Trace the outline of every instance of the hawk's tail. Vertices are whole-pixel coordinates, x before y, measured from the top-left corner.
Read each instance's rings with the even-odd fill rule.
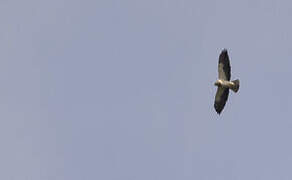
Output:
[[[239,79],[232,81],[234,83],[234,87],[233,85],[231,89],[232,90],[236,93],[239,89],[240,85],[240,83]]]

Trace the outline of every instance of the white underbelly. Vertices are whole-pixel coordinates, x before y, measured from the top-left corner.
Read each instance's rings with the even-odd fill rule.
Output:
[[[234,86],[234,83],[230,81],[228,81],[222,80],[221,84],[223,87],[230,88]]]

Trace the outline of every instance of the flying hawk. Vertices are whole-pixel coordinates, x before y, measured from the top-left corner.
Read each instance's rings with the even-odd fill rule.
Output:
[[[215,98],[215,101],[214,106],[217,113],[220,114],[222,111],[225,105],[228,98],[229,93],[229,89],[236,93],[239,89],[239,80],[230,81],[231,75],[231,69],[228,54],[226,49],[224,49],[221,53],[219,57],[219,61],[218,68],[219,79],[213,84],[216,86],[218,86]]]

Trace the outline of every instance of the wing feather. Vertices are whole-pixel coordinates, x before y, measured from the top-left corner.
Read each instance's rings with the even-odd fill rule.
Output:
[[[229,81],[231,77],[231,70],[229,58],[228,53],[226,49],[224,49],[221,53],[219,57],[219,61],[218,68],[219,79],[226,80],[228,80]]]
[[[217,113],[220,114],[224,107],[228,99],[229,91],[229,89],[227,88],[222,87],[218,87],[217,90],[216,94],[215,99],[214,107]]]

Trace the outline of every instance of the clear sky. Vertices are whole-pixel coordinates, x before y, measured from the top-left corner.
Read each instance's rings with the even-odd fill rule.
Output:
[[[214,1],[198,0],[55,0],[46,1],[31,0],[0,0],[0,140],[0,179],[7,180],[168,180],[292,180],[292,120],[291,116],[292,106],[291,86],[292,66],[292,1],[256,0],[239,1],[227,0]],[[221,115],[217,115],[213,107],[216,88],[213,84],[217,77],[218,56],[223,48],[228,48],[232,69],[232,79],[239,78],[242,83],[238,94],[230,93],[229,99]]]

